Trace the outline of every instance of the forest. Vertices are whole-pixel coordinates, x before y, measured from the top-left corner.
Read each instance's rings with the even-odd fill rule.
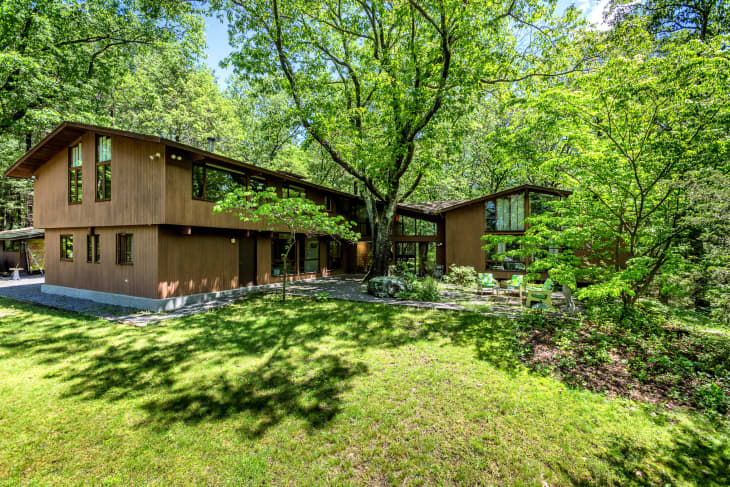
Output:
[[[730,316],[730,160],[728,153],[730,122],[730,5],[720,0],[609,2],[600,25],[590,24],[575,5],[559,8],[555,1],[515,0],[510,2],[293,0],[279,1],[74,0],[39,2],[4,0],[0,4],[2,59],[0,67],[0,163],[3,170],[64,119],[158,135],[206,149],[208,137],[216,137],[216,152],[260,166],[293,172],[319,183],[363,196],[374,237],[373,273],[382,275],[388,266],[390,233],[397,203],[470,198],[526,183],[571,190],[570,196],[530,223],[530,230],[509,252],[533,256],[532,270],[548,270],[555,281],[574,289],[578,280],[597,283],[578,292],[585,299],[620,298],[627,310],[644,295],[713,312],[720,321]],[[0,229],[12,229],[32,224],[31,182],[3,177],[0,181]],[[228,24],[231,51],[224,61],[234,72],[223,84],[204,62],[204,19],[213,14]],[[594,265],[584,266],[573,252],[550,253],[553,248],[590,250]],[[516,240],[510,236],[493,238],[485,246]],[[626,254],[621,263],[609,257],[619,248]]]

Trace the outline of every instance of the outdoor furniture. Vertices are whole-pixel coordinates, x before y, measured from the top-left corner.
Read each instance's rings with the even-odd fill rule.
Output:
[[[522,297],[523,283],[524,275],[512,275],[512,278],[508,281],[507,286],[505,290],[507,292],[518,292],[520,300],[521,303]]]
[[[441,264],[436,264],[434,267],[433,273],[433,277],[438,280],[439,280],[443,277],[444,273],[444,268],[445,266]]]
[[[552,292],[554,285],[552,280],[548,278],[545,281],[542,287],[538,288],[527,288],[527,294],[525,304],[526,308],[532,308],[531,303],[542,304],[547,309],[554,310],[551,300],[552,296]]]
[[[493,294],[498,297],[499,284],[494,278],[493,274],[489,273],[480,273],[478,276],[478,280],[481,287],[481,291],[483,292],[491,288]]]
[[[20,278],[19,271],[25,270],[24,269],[19,267],[15,267],[13,268],[9,268],[10,271],[14,271],[13,272],[11,279],[12,280],[19,280]]]

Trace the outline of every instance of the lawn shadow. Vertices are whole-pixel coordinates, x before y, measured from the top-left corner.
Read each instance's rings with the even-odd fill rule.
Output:
[[[409,310],[400,307],[336,301],[321,303],[302,298],[290,299],[286,304],[270,298],[258,297],[182,319],[172,320],[143,328],[107,322],[77,314],[2,301],[3,306],[32,312],[0,319],[0,354],[30,355],[37,363],[51,366],[46,376],[69,384],[62,395],[87,400],[137,400],[154,426],[164,427],[178,421],[196,423],[240,416],[242,433],[256,437],[286,418],[299,418],[312,428],[319,428],[335,417],[341,408],[342,395],[350,389],[354,378],[369,374],[368,367],[357,357],[371,348],[394,348],[421,340],[436,340],[474,348],[477,357],[505,370],[513,370],[520,362],[502,343],[513,335],[511,329],[498,321],[473,313]]]

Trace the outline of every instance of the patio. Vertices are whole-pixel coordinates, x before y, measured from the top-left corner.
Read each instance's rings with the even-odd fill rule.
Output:
[[[329,298],[357,302],[364,302],[432,309],[477,312],[486,316],[515,317],[524,309],[520,304],[519,295],[502,292],[497,296],[489,294],[479,294],[476,288],[472,291],[450,285],[441,284],[442,302],[427,302],[374,297],[366,292],[366,285],[361,282],[363,275],[340,275],[331,277],[297,281],[287,285],[287,295],[309,297],[326,294]],[[81,313],[109,320],[141,326],[169,319],[185,317],[228,305],[245,296],[248,292],[246,288],[241,289],[241,294],[228,296],[201,304],[187,306],[171,312],[157,313],[143,312],[134,309],[108,305],[87,300],[42,293],[41,288],[45,278],[37,276],[23,276],[17,282],[6,279],[0,280],[0,296],[38,304],[52,308]],[[564,300],[562,293],[554,292],[553,297],[554,306],[559,310]],[[280,292],[281,284],[273,284],[266,287],[263,292]],[[260,288],[255,292],[262,292]]]

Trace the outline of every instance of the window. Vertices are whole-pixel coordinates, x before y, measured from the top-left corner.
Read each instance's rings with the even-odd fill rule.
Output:
[[[395,234],[397,236],[436,236],[436,223],[425,220],[400,215],[396,215]]]
[[[525,207],[525,192],[516,194],[497,199],[495,207],[495,226],[496,231],[520,231],[524,230]],[[487,213],[487,231],[489,231],[490,224],[489,215]]]
[[[279,234],[277,239],[276,235],[272,240],[272,253],[271,257],[272,263],[272,276],[277,277],[284,275],[284,263],[282,256],[286,251],[286,247],[289,236],[288,234]],[[292,245],[292,246],[287,259],[287,265],[286,274],[289,275],[296,271],[296,240]]]
[[[19,252],[20,250],[20,241],[5,240],[4,242],[3,240],[3,249],[7,252]]]
[[[117,244],[116,248],[117,252],[117,264],[125,265],[129,265],[133,264],[133,234],[119,233],[117,236]]]
[[[306,192],[304,188],[287,184],[283,184],[281,190],[282,194],[282,198],[306,198]]]
[[[81,143],[69,148],[69,160],[68,164],[69,168],[68,179],[68,202],[71,204],[77,204],[82,202],[82,144]]]
[[[397,242],[395,245],[395,252],[396,250],[395,260],[396,264],[409,263],[413,263],[413,269],[415,272],[416,256],[416,251],[417,247],[416,242]]]
[[[497,219],[496,204],[495,200],[488,200],[485,204],[486,227],[486,231],[495,231],[497,228]]]
[[[342,268],[342,245],[340,241],[332,240],[327,243],[328,247],[327,252],[327,270],[338,270]]]
[[[253,176],[249,178],[249,187],[251,191],[258,192],[264,191],[266,187],[266,178]]]
[[[87,263],[100,263],[100,239],[99,235],[96,234],[92,235],[87,235]]]
[[[108,136],[96,136],[96,201],[107,201],[111,199],[111,138]]]
[[[496,254],[501,254],[521,248],[520,244],[514,243],[507,244],[505,243],[498,243],[496,247],[494,247],[486,252],[486,268],[490,270],[523,271],[525,270],[524,256],[507,256],[495,257]]]
[[[300,247],[300,259],[299,263],[300,267],[300,273],[316,273],[319,269],[319,240],[315,238],[306,239]]]
[[[326,211],[331,211],[329,212],[335,211],[335,201],[333,197],[325,194],[324,199],[324,206]]]
[[[245,173],[209,164],[193,164],[193,198],[209,201],[218,201],[222,199],[228,191],[238,186],[246,186],[246,177]]]
[[[60,260],[65,261],[73,261],[73,235],[60,235]]]

